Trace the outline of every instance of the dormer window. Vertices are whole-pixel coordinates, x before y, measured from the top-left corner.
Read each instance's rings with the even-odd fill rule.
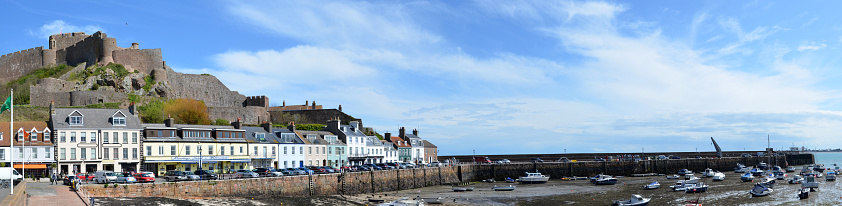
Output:
[[[125,126],[126,122],[126,121],[125,117],[113,117],[112,121],[113,125],[118,126]]]
[[[69,116],[69,124],[72,125],[82,125],[83,123],[83,116],[80,112],[76,111],[73,111]]]
[[[45,128],[44,133],[44,138],[43,136],[44,141],[51,141],[51,133],[49,129],[50,128]]]
[[[24,139],[24,132],[20,131],[22,132],[18,132],[18,141],[22,142]]]
[[[312,134],[308,134],[307,137],[307,138],[311,143],[315,142],[316,138],[316,135]]]
[[[37,141],[37,130],[34,129],[34,128],[30,131],[29,135],[30,133],[30,141]]]
[[[259,141],[263,142],[266,142],[265,135],[264,133],[255,133],[255,139],[256,137]]]

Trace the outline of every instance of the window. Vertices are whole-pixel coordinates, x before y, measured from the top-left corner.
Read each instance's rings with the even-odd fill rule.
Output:
[[[31,148],[30,154],[31,152],[31,158],[36,159],[38,158],[37,152],[37,148]]]
[[[103,159],[109,160],[108,159],[110,158],[109,154],[109,150],[106,148],[104,149],[103,150]]]
[[[239,150],[240,148],[239,154],[244,154],[244,150],[243,152],[244,148],[245,147],[241,146],[240,146]]]
[[[76,158],[76,148],[70,148],[71,152],[70,157],[71,160],[75,160]]]
[[[332,147],[328,149],[328,154],[333,154],[333,148]]]
[[[133,132],[132,135],[132,142],[133,144],[137,144],[138,142],[138,134],[137,132]]]
[[[138,159],[138,153],[137,148],[132,148],[132,158],[134,159]]]
[[[159,146],[159,155],[164,155],[164,151],[163,153],[164,147],[163,146]]]
[[[118,132],[114,132],[112,133],[113,135],[113,143],[115,144],[119,144]]]
[[[263,157],[265,157],[263,158],[268,157],[267,148],[265,145],[263,148]]]
[[[303,146],[299,147],[299,154],[304,154],[303,151]]]
[[[231,138],[231,133],[229,132],[225,132],[226,136],[226,138]]]
[[[37,131],[33,130],[34,131],[30,132],[30,141],[35,142],[33,141],[37,141]]]
[[[80,142],[86,142],[87,138],[86,137],[86,133],[84,132],[80,132]]]
[[[96,134],[98,133],[92,132],[90,134],[90,142],[95,143],[97,140]]]
[[[59,136],[60,136],[60,142],[66,142],[66,132],[61,132]]]
[[[90,157],[92,160],[97,159],[96,156],[97,156],[96,154],[96,150],[95,148],[91,148],[90,153],[91,151]]]
[[[312,147],[308,147],[308,150],[309,154],[312,154]]]
[[[60,148],[60,158],[61,160],[65,160],[66,158],[66,149],[64,148]]]
[[[21,143],[24,139],[24,132],[18,132],[18,141],[21,141]]]
[[[109,142],[109,134],[108,132],[104,132],[102,133],[103,137],[103,144],[108,144]]]
[[[80,155],[81,157],[79,158],[83,160],[86,159],[86,155],[87,153],[86,148],[80,148],[81,152]],[[82,134],[84,134],[83,132]]]
[[[326,149],[325,147],[321,147],[322,149],[322,154],[326,154],[326,151],[325,153]],[[317,153],[318,155],[318,151],[317,149]]]
[[[146,146],[146,154],[147,156],[151,156],[153,154],[151,153],[152,147],[150,146]]]
[[[287,146],[284,146],[284,153],[282,154],[286,155],[287,153]]]
[[[230,149],[230,155],[234,155],[234,146],[231,146]]]
[[[123,159],[128,159],[128,148],[123,148]]]
[[[79,125],[83,124],[83,121],[82,116],[70,116],[69,118],[70,122],[68,122],[72,125]]]
[[[225,147],[224,146],[220,146],[220,155],[224,155],[225,151],[224,149]]]
[[[174,156],[176,155],[176,146],[171,146],[171,150],[170,154]]]
[[[208,155],[213,155],[213,147],[212,145],[208,145]]]
[[[273,146],[272,149],[272,153],[273,157],[275,153],[276,155],[275,149],[276,151],[276,147]]]
[[[0,148],[0,160],[5,160],[5,150],[4,148]]]
[[[168,137],[176,137],[175,132],[176,131],[170,131],[170,136]]]
[[[76,132],[70,132],[70,142],[76,142]]]
[[[163,137],[163,132],[159,130],[158,132],[157,130],[157,137]]]
[[[258,153],[258,148],[259,147],[255,146],[253,152],[254,155],[257,155]]]
[[[188,155],[189,157],[190,153],[190,147],[192,146],[188,145],[186,146],[185,147],[185,151],[186,155]]]
[[[119,148],[113,148],[113,159],[115,160],[119,159]]]
[[[52,151],[51,153],[52,148],[45,148],[44,152],[45,150],[44,157],[47,158],[51,158],[52,156]],[[1,153],[4,151],[0,150],[0,154]],[[2,159],[1,156],[0,159]]]
[[[256,133],[255,135],[258,140],[262,142],[265,142],[266,141],[265,136],[265,134],[263,133]]]
[[[126,121],[125,117],[113,117],[112,120],[113,125],[118,126],[125,126],[126,122]]]
[[[123,132],[123,144],[127,144],[129,143],[128,138],[128,132]]]

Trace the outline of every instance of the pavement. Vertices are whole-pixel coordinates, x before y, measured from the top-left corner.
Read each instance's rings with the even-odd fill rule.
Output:
[[[28,205],[50,205],[73,206],[85,206],[85,205],[73,190],[72,191],[68,185],[52,185],[48,182],[33,182],[30,180],[27,184],[26,192],[29,196],[28,201]]]

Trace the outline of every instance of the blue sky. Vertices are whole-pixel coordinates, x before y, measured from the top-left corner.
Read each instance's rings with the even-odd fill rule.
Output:
[[[842,26],[838,2],[739,1],[366,1],[144,1],[131,3],[90,1],[22,2],[0,1],[0,18],[7,19],[0,26],[0,54],[46,45],[48,36],[52,33],[102,30],[124,47],[138,41],[141,48],[162,48],[165,61],[179,73],[210,73],[243,95],[268,95],[272,104],[303,104],[307,99],[332,109],[341,104],[344,110],[379,131],[397,133],[398,127],[419,128],[420,136],[438,145],[441,155],[521,153],[679,151],[712,151],[708,137],[715,137],[724,150],[763,150],[768,134],[775,149],[803,145],[810,148],[842,148],[837,138],[842,125],[839,56],[842,39]]]

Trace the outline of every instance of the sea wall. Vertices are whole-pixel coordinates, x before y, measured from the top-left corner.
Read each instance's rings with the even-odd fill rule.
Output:
[[[309,196],[368,193],[401,190],[436,185],[458,183],[455,166],[453,167],[444,167],[382,171],[356,172],[337,174],[326,174],[307,176],[293,176],[270,178],[209,181],[175,182],[176,183],[110,185],[86,185],[81,187],[93,197],[165,197],[181,199],[198,198],[223,197],[289,196]]]

